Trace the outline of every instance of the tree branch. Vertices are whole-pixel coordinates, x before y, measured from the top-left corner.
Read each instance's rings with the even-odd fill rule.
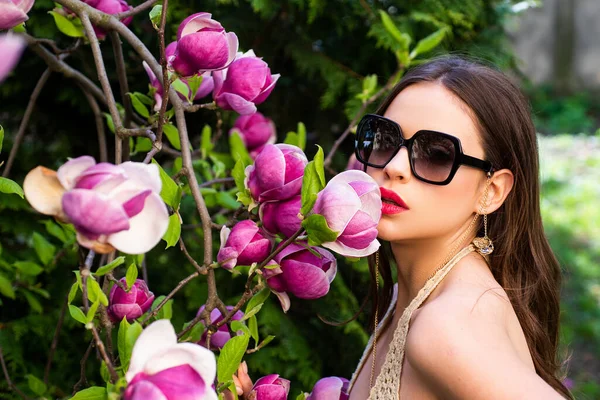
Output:
[[[30,97],[30,99],[26,109],[18,131],[16,135],[4,170],[2,176],[6,178],[9,174],[15,159],[16,155],[24,136],[28,124],[37,100],[41,91],[45,85],[51,73],[50,68],[47,68],[41,76],[38,81]]]
[[[199,272],[195,272],[190,275],[179,282],[177,286],[164,298],[152,312],[150,312],[142,322],[142,325],[144,325],[153,317],[154,317],[167,302],[169,300],[182,288],[188,283],[199,275]]]
[[[108,160],[107,146],[104,125],[104,121],[102,113],[95,98],[90,94],[84,86],[80,84],[79,85],[87,100],[94,114],[97,131],[97,135],[99,148],[99,152],[100,162],[107,162]]]
[[[27,396],[11,381],[6,364],[4,358],[2,350],[2,348],[0,345],[0,361],[4,374],[6,380],[10,388],[14,391],[22,398],[26,400],[32,400]]]
[[[120,13],[116,14],[115,17],[120,20],[124,19],[124,18],[138,14],[142,11],[143,11],[151,7],[156,3],[159,1],[157,0],[147,0],[147,1],[137,6],[130,10]]]
[[[88,359],[94,344],[94,340],[92,339],[83,357],[80,362],[80,380],[74,385],[73,390],[73,395],[77,392],[82,385],[87,384],[86,373],[86,365],[87,359]]]

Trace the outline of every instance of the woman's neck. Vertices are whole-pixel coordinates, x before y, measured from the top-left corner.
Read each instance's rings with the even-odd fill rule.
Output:
[[[411,240],[395,242],[391,242],[391,249],[397,265],[398,277],[398,289],[399,293],[406,293],[408,301],[413,299],[424,285],[429,277],[433,274],[461,249],[470,243],[475,236],[474,232],[465,237],[467,226],[465,226],[457,232],[443,236],[419,240]],[[459,242],[462,237],[462,243]]]

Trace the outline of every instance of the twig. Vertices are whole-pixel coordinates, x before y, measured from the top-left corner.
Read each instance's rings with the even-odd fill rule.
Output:
[[[189,253],[186,247],[182,236],[180,236],[179,241],[180,248],[188,260],[194,267],[199,274],[206,275],[208,270],[209,269],[205,266],[200,266],[197,262]]]
[[[54,72],[58,72],[68,78],[72,78],[82,85],[103,104],[106,105],[107,101],[102,91],[98,88],[94,82],[93,82],[79,71],[73,68],[51,53],[40,44],[37,41],[37,39],[27,34],[21,34],[26,40],[30,48],[45,61],[49,68]]]
[[[9,174],[15,159],[16,155],[24,136],[28,124],[37,100],[41,91],[45,85],[51,73],[50,68],[47,68],[41,76],[38,81],[30,97],[30,99],[26,109],[18,131],[16,135],[4,170],[2,176],[6,178]]]
[[[244,293],[236,305],[224,316],[222,320],[215,324],[217,329],[222,326],[229,322],[236,312],[240,310],[243,305],[248,301],[257,293],[264,288],[264,283],[260,282],[262,283],[257,284],[253,289],[246,289]]]
[[[199,184],[199,187],[202,188],[211,186],[215,184],[226,183],[231,183],[235,182],[234,178],[229,177],[227,178],[219,178],[204,182],[201,184]]]
[[[159,41],[160,64],[162,69],[162,83],[163,89],[161,106],[158,117],[158,124],[156,134],[156,139],[153,144],[153,152],[152,157],[162,149],[162,142],[163,128],[166,121],[165,115],[168,103],[168,98],[170,86],[171,83],[168,74],[167,67],[167,63],[165,51],[165,31],[166,19],[168,8],[168,0],[163,0],[163,3],[161,13],[160,27],[158,31]]]
[[[123,124],[124,128],[130,128],[133,114],[131,99],[127,94],[129,90],[126,72],[126,67],[123,55],[123,51],[121,41],[119,35],[116,31],[110,31],[109,33],[114,53],[117,73],[122,100],[125,112]],[[125,161],[129,160],[129,155],[130,151],[129,146],[129,141],[127,140],[121,144],[125,147],[122,156]],[[121,134],[121,130],[116,128],[116,134],[120,136]]]
[[[97,131],[97,136],[98,140],[100,161],[103,162],[107,162],[108,160],[107,146],[105,133],[104,126],[104,121],[102,113],[95,98],[89,93],[83,85],[79,85],[87,100],[94,114]]]
[[[57,324],[52,342],[50,348],[47,362],[44,375],[44,383],[48,384],[49,375],[51,366],[53,359],[53,357],[57,347],[60,333],[64,320],[68,303],[68,294],[64,301],[60,312],[59,319]]]
[[[127,11],[120,13],[116,14],[115,17],[120,20],[121,20],[127,17],[135,15],[153,6],[158,0],[147,0],[147,1]]]
[[[86,365],[87,359],[88,359],[94,344],[94,340],[92,339],[89,344],[87,349],[83,357],[80,362],[80,380],[74,385],[73,390],[73,395],[77,392],[82,385],[87,385],[86,372]]]
[[[167,302],[169,300],[182,288],[189,282],[198,276],[199,276],[199,272],[195,272],[190,275],[179,282],[177,286],[162,300],[155,309],[150,312],[142,322],[142,325],[144,325],[153,317],[154,317]]]
[[[200,109],[217,110],[218,108],[215,103],[213,100],[213,102],[201,104],[191,105],[187,105],[184,107],[186,112],[193,113],[199,111]]]
[[[14,391],[22,398],[26,400],[30,400],[30,398],[23,393],[11,380],[9,374],[4,358],[2,350],[2,348],[0,345],[0,361],[4,374],[6,380],[10,388]]]
[[[385,93],[389,91],[392,88],[398,74],[401,73],[401,69],[395,73],[390,78],[384,87],[383,87],[376,93],[364,102],[359,110],[346,129],[334,143],[329,153],[324,161],[324,166],[329,167],[332,161],[334,155],[340,146],[347,137],[362,115],[370,104],[371,104]]]

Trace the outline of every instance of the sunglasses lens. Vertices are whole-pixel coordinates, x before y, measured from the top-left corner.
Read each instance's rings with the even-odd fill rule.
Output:
[[[374,166],[384,167],[389,160],[393,157],[401,142],[401,135],[397,128],[390,122],[382,119],[366,116],[361,122],[357,134],[357,140],[356,145],[359,158],[362,162],[367,162]]]
[[[450,175],[456,155],[456,148],[454,143],[448,138],[436,132],[423,131],[414,140],[412,147],[412,160],[415,172],[420,177],[427,180],[440,183],[445,181]]]

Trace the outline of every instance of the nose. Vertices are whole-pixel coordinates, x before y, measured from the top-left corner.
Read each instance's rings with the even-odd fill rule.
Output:
[[[405,182],[409,180],[412,175],[408,154],[407,147],[403,146],[388,164],[384,167],[383,171],[386,177],[391,180],[399,180]]]

